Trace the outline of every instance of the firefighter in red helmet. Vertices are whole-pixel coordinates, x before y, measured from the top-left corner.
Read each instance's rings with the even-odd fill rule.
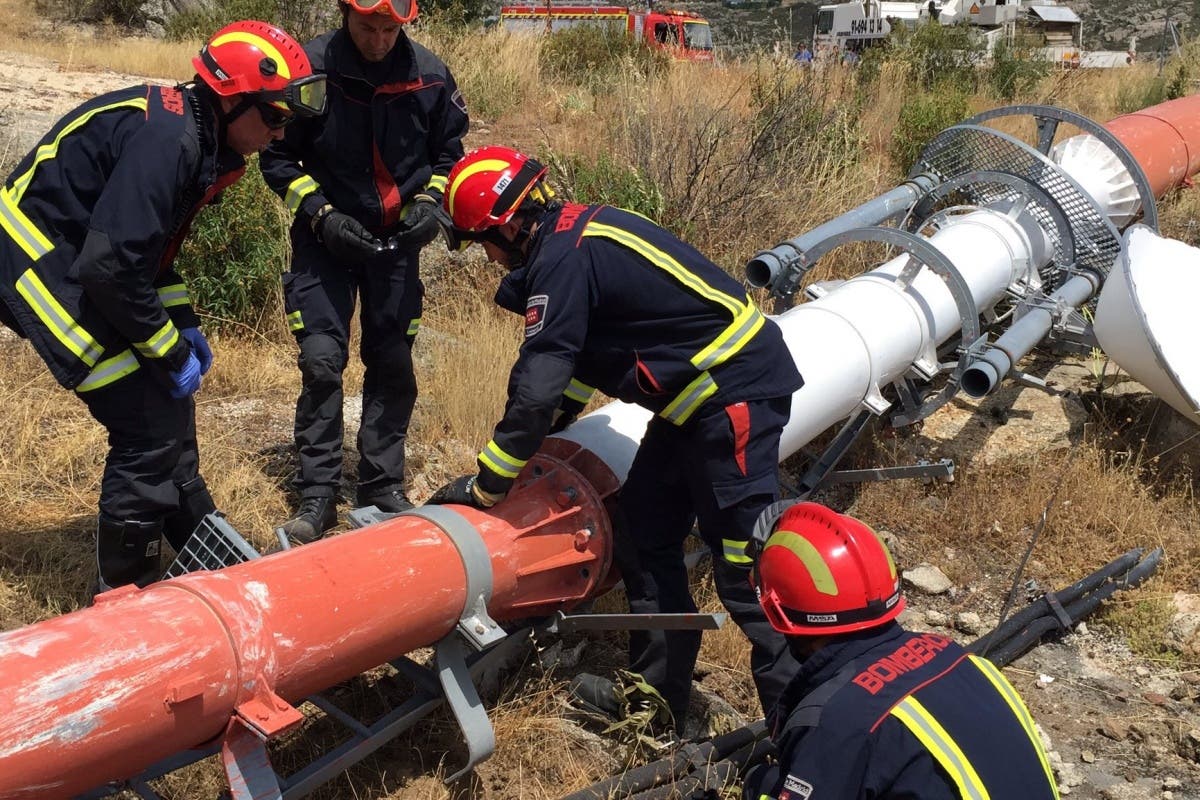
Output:
[[[767,717],[780,756],[776,765],[759,767],[748,775],[743,789],[746,800],[786,800],[827,797],[848,800],[919,798],[934,800],[966,798],[1057,798],[1057,788],[1042,744],[1025,704],[998,668],[941,635],[905,631],[895,620],[905,606],[895,565],[883,541],[865,523],[814,502],[769,507],[758,527],[759,551],[752,577],[762,607],[773,628],[784,635],[801,668]]]
[[[263,150],[294,118],[320,114],[324,106],[324,77],[315,75],[301,46],[279,28],[263,22],[242,21],[218,30],[194,60],[196,80],[179,86],[142,85],[102,95],[67,113],[17,166],[0,191],[0,321],[29,340],[61,385],[74,391],[108,432],[109,449],[101,486],[96,541],[100,588],[149,583],[159,576],[161,537],[179,549],[214,503],[199,472],[192,396],[213,360],[183,280],[173,269],[173,260],[196,212],[242,175],[245,156]]]
[[[484,147],[470,153],[451,170],[444,204],[457,237],[480,241],[491,259],[509,268],[495,300],[525,318],[525,337],[510,378],[506,411],[478,456],[478,471],[438,490],[432,501],[488,506],[500,501],[547,434],[567,425],[597,390],[654,412],[619,496],[626,537],[616,552],[633,612],[695,612],[682,550],[696,520],[701,537],[714,554],[714,581],[720,598],[752,643],[751,666],[763,706],[769,708],[795,669],[782,638],[768,625],[749,585],[746,544],[758,513],[776,497],[779,439],[802,381],[777,326],[758,311],[740,283],[692,247],[641,215],[608,206],[559,203],[545,181],[546,168],[528,156],[505,147]],[[630,635],[630,666],[666,699],[679,731],[685,730],[692,676],[700,644],[700,631],[633,631]]]
[[[394,513],[411,507],[404,490],[406,435],[418,393],[411,351],[420,323],[424,289],[419,273],[419,252],[440,233],[439,207],[448,172],[463,152],[461,140],[468,128],[467,108],[448,68],[438,57],[406,35],[403,25],[417,17],[417,0],[340,0],[343,26],[304,45],[315,69],[329,76],[329,111],[324,117],[292,125],[284,139],[270,147],[259,162],[267,183],[284,201],[292,216],[292,268],[282,277],[287,321],[298,343],[302,387],[297,401],[294,432],[300,465],[294,483],[300,499],[296,513],[280,527],[293,542],[312,542],[336,523],[343,464],[343,372],[349,360],[350,325],[357,304],[360,308],[363,411],[357,441],[359,457],[355,504]]]

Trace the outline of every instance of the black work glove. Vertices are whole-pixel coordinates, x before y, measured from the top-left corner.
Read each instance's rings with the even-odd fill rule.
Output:
[[[457,478],[441,487],[427,500],[425,504],[451,504],[466,505],[481,509],[487,509],[499,502],[505,497],[506,493],[491,493],[479,488],[476,474]]]
[[[312,228],[318,240],[338,259],[348,264],[358,264],[377,253],[383,245],[353,217],[336,210],[331,206],[325,206],[315,214],[312,220]]]
[[[421,248],[433,241],[444,227],[438,217],[439,204],[430,196],[422,194],[415,197],[400,222],[400,226],[394,238],[401,247]]]

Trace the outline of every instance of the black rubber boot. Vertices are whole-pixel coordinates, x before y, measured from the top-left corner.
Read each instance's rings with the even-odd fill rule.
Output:
[[[189,539],[206,515],[216,511],[216,506],[201,475],[179,485],[179,509],[166,518],[163,532],[165,537],[177,553],[181,552]]]
[[[360,490],[357,494],[358,507],[376,506],[383,513],[398,513],[412,509],[414,505],[407,497],[402,489],[398,488],[373,495],[365,496]]]
[[[295,516],[282,524],[277,530],[283,532],[292,543],[305,544],[315,541],[323,536],[325,532],[337,524],[336,503],[333,497],[307,497],[302,500]]]
[[[133,583],[143,588],[161,577],[161,543],[163,528],[163,521],[143,522],[131,520],[117,520],[101,514],[98,518],[96,539],[97,543],[98,593]]]
[[[610,679],[587,673],[580,673],[572,679],[568,692],[572,703],[586,711],[605,716],[619,721],[624,715],[624,709],[617,684]]]

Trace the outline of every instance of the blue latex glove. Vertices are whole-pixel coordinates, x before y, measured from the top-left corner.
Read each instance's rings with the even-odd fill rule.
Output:
[[[191,395],[200,387],[202,372],[201,365],[195,353],[189,353],[187,361],[181,369],[169,373],[173,386],[170,391],[170,395],[176,399],[182,399]]]
[[[203,333],[196,327],[181,329],[180,333],[190,344],[195,355],[199,362],[201,375],[206,375],[212,365],[213,357],[211,349]]]

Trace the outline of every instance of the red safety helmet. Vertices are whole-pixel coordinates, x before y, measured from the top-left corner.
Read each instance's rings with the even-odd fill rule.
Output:
[[[309,59],[300,44],[278,27],[264,22],[250,20],[235,22],[219,30],[191,61],[200,79],[220,97],[242,95],[259,102],[271,104],[301,116],[315,116],[324,112],[326,99],[325,75],[314,75]]]
[[[548,169],[535,160],[513,149],[501,146],[486,146],[471,151],[458,161],[449,173],[443,202],[455,228],[467,232],[478,233],[509,221],[522,203],[547,173]]]
[[[885,545],[868,525],[816,503],[802,502],[786,510],[759,554],[753,577],[761,606],[773,628],[786,635],[825,635],[846,633],[882,625],[898,616],[905,606],[895,565]]]
[[[411,22],[417,17],[419,12],[417,0],[339,0],[352,10],[362,15],[377,14],[385,14],[391,17],[396,23],[405,24]]]

